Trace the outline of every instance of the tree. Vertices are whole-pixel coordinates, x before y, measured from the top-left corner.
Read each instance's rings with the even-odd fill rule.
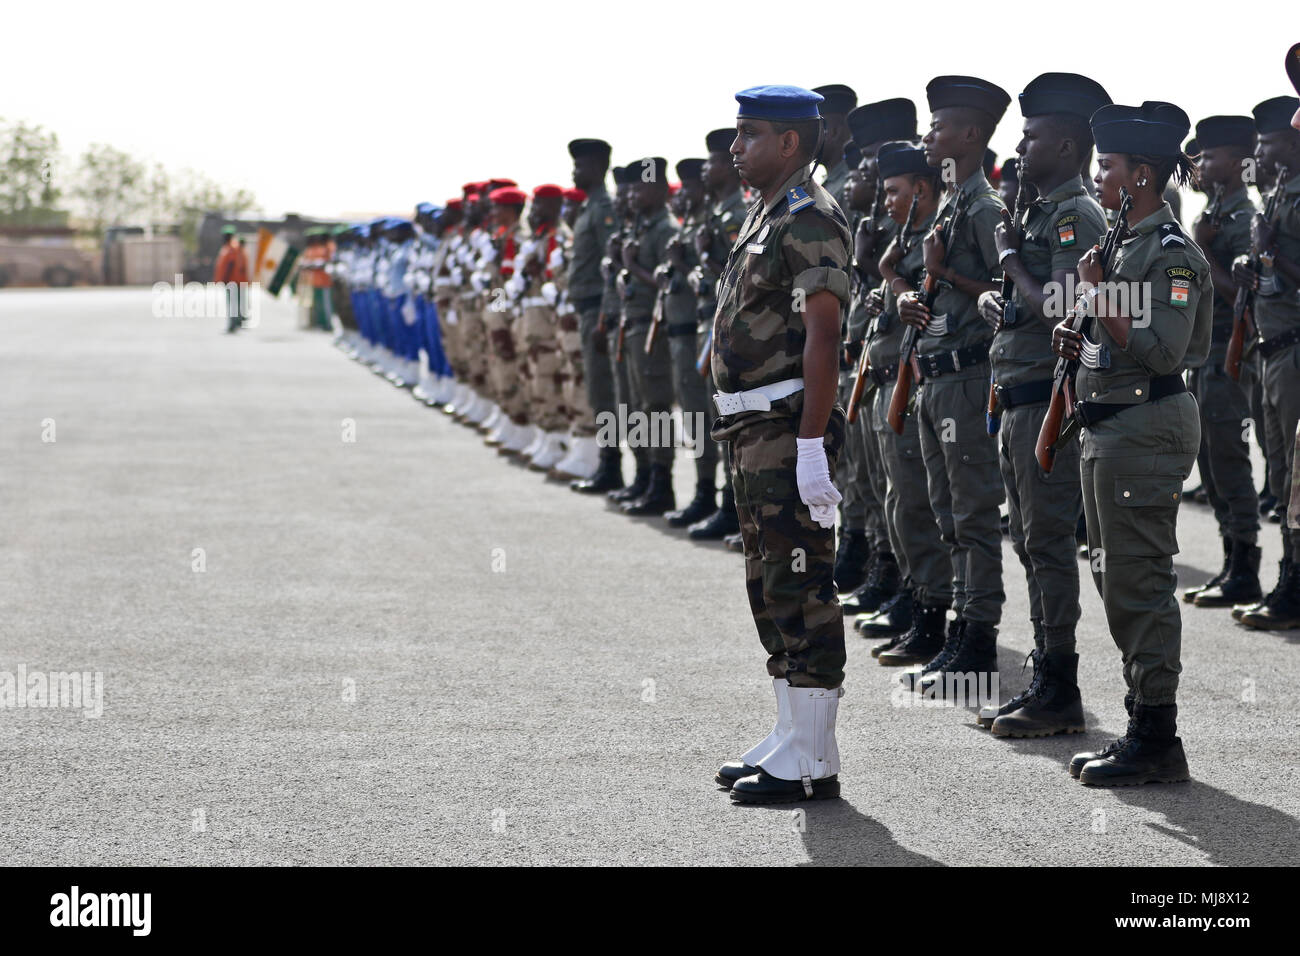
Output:
[[[72,193],[83,202],[96,233],[101,234],[107,226],[122,224],[147,204],[144,165],[129,154],[105,144],[92,144],[81,156]]]
[[[41,127],[20,121],[12,125],[6,125],[0,119],[0,221],[13,225],[63,225],[67,213],[56,207],[63,191],[59,188],[58,163],[59,151],[57,135]]]

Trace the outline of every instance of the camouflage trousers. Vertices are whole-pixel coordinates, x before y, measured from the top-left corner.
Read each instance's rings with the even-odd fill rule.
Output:
[[[528,385],[531,422],[547,432],[562,432],[568,429],[569,415],[564,402],[565,366],[561,351],[555,310],[543,300],[533,301],[527,300],[520,316],[516,321],[523,343],[526,365],[525,379]]]
[[[495,400],[495,394],[489,385],[488,372],[488,340],[481,307],[476,299],[462,298],[458,312],[460,327],[458,336],[468,374],[466,378],[467,383],[480,395],[491,400]]]
[[[557,316],[557,341],[563,364],[563,381],[562,398],[568,421],[575,436],[590,437],[595,435],[594,413],[589,402],[585,378],[584,345],[580,316],[567,302]]]
[[[833,577],[835,528],[823,528],[814,521],[799,495],[796,477],[796,438],[802,405],[802,392],[773,403],[773,412],[719,417],[712,437],[730,443],[734,490],[745,554],[747,595],[759,637],[768,655],[767,673],[798,687],[837,688],[843,683],[846,658],[843,618]],[[844,445],[844,411],[837,405],[832,412],[824,440],[832,474]]]
[[[516,333],[520,320],[508,307],[493,308],[489,305],[482,313],[489,346],[489,380],[497,402],[504,412],[516,425],[528,424],[528,385],[525,377],[524,354],[519,345],[520,336]]]
[[[453,371],[454,376],[460,383],[468,382],[470,378],[470,371],[461,342],[463,323],[457,306],[451,299],[444,299],[436,302],[439,331],[444,351]]]
[[[950,511],[934,513],[928,493],[927,478],[915,415],[906,415],[902,435],[895,434],[888,424],[887,414],[894,386],[890,384],[873,390],[873,404],[866,412],[886,476],[885,511],[891,547],[904,578],[909,581],[917,603],[950,607],[953,600],[952,564],[942,539],[952,537],[952,516]]]

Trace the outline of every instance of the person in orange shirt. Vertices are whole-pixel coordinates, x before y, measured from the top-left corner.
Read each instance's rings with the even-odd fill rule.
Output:
[[[333,258],[334,249],[333,244],[323,227],[312,227],[305,232],[306,248],[302,255],[302,270],[306,273],[305,278],[310,282],[311,298],[311,318],[310,327],[332,332],[331,312],[329,299],[330,277],[324,270],[323,266]]]
[[[244,314],[243,304],[247,291],[247,284],[249,280],[249,265],[247,255],[241,246],[234,225],[226,225],[222,231],[226,239],[216,261],[213,278],[214,282],[226,284],[227,288],[228,318],[227,334],[233,334],[242,326]]]

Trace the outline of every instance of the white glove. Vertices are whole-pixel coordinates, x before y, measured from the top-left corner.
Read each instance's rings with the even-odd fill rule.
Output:
[[[547,282],[542,285],[540,292],[542,296],[550,306],[555,307],[559,299],[559,291],[554,282]]]
[[[823,528],[833,528],[835,521],[836,506],[843,498],[831,482],[828,460],[825,453],[823,439],[819,437],[810,439],[796,438],[797,448],[796,480],[801,499],[809,509],[812,519]]]

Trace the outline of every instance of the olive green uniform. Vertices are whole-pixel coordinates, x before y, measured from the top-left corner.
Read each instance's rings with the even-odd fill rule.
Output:
[[[1011,541],[1025,571],[1030,601],[1030,619],[1042,622],[1047,648],[1052,649],[1073,643],[1075,627],[1080,616],[1078,563],[1075,554],[1075,535],[1081,504],[1078,443],[1070,442],[1057,451],[1051,473],[1043,473],[1035,457],[1036,444],[1048,406],[1056,358],[1051,349],[1051,330],[1063,316],[1041,317],[1017,287],[1012,294],[1014,317],[994,337],[991,356],[999,413],[999,462],[1007,498]],[[1018,259],[1040,288],[1050,282],[1057,271],[1076,276],[1079,257],[1102,239],[1106,229],[1105,213],[1077,175],[1032,204],[1027,211]]]
[[[705,433],[695,434],[695,424],[709,422],[710,393],[702,376],[698,373],[696,364],[702,343],[698,334],[698,304],[696,295],[688,283],[687,276],[700,263],[694,237],[704,227],[708,212],[700,209],[687,217],[680,228],[681,246],[686,267],[681,273],[674,269],[665,279],[668,288],[660,290],[660,307],[663,311],[662,324],[656,338],[667,337],[673,380],[673,389],[683,417],[684,432],[690,440],[701,445],[701,454],[695,460],[698,481],[714,486],[718,457],[717,444]]]
[[[942,281],[931,311],[931,328],[917,337],[916,357],[923,377],[915,403],[933,513],[951,512],[954,532],[945,541],[952,555],[954,606],[962,619],[992,626],[998,625],[1004,600],[999,506],[1005,497],[997,459],[997,444],[987,431],[986,415],[990,376],[988,353],[992,330],[978,314],[977,300]],[[994,232],[1005,208],[980,170],[945,196],[936,217],[941,223],[963,193],[967,198],[966,213],[948,244],[946,267],[969,278],[989,283],[1000,270]],[[933,334],[934,326],[946,327],[941,334]]]
[[[1253,478],[1249,450],[1250,395],[1241,381],[1233,381],[1224,368],[1228,341],[1231,337],[1235,287],[1225,290],[1215,289],[1210,353],[1204,365],[1194,373],[1192,385],[1200,410],[1203,442],[1198,459],[1200,476],[1222,536],[1256,544],[1259,528],[1258,497]],[[1224,197],[1220,210],[1220,228],[1204,253],[1230,272],[1234,258],[1250,250],[1250,225],[1256,209],[1244,187],[1230,197]]]
[[[1181,623],[1172,556],[1177,553],[1176,524],[1182,490],[1200,446],[1200,416],[1194,396],[1179,388],[1184,370],[1201,366],[1210,350],[1213,287],[1208,264],[1201,250],[1182,233],[1167,203],[1131,228],[1136,235],[1121,245],[1108,281],[1146,290],[1147,318],[1135,318],[1125,348],[1119,345],[1100,322],[1093,322],[1090,338],[1109,349],[1109,368],[1080,368],[1074,384],[1083,420],[1081,478],[1094,583],[1103,600],[1111,633],[1123,656],[1125,679],[1136,703],[1153,707],[1174,703],[1181,665]],[[1150,401],[1157,379],[1175,385],[1171,394]],[[1095,411],[1119,412],[1087,424]]]
[[[601,263],[609,236],[615,231],[615,217],[611,199],[603,183],[591,188],[575,222],[568,266],[568,300],[576,316],[582,345],[582,367],[588,404],[594,414],[578,418],[574,424],[574,434],[579,437],[590,437],[596,434],[595,414],[615,412],[614,373],[606,336],[597,331],[605,290],[605,280],[601,272]]]
[[[651,352],[648,356],[645,349],[648,333],[658,295],[656,287],[626,272],[622,287],[622,307],[624,326],[623,356],[628,378],[628,411],[638,410],[646,414],[651,422],[663,420],[655,416],[671,416],[673,400],[672,368],[667,335],[657,335]],[[653,274],[658,265],[666,260],[666,246],[669,240],[679,230],[666,205],[642,218],[639,230],[635,236],[637,266]],[[674,449],[671,444],[654,440],[645,459],[649,464],[671,467]],[[653,435],[660,430],[652,425],[649,434]]]
[[[759,637],[769,655],[768,673],[797,687],[839,688],[843,680],[845,659],[843,620],[834,582],[834,530],[815,523],[799,494],[796,475],[797,442],[804,392],[772,401],[770,410],[718,416],[713,437],[731,443],[735,500],[744,544],[747,592]],[[712,364],[719,390],[730,394],[803,377],[802,359],[806,336],[803,311],[795,308],[795,289],[806,297],[828,290],[844,305],[849,300],[849,235],[843,214],[827,192],[801,170],[790,177],[770,205],[758,200],[748,214],[719,285]],[[830,415],[824,441],[832,474],[843,442],[844,412],[837,404]]]
[[[953,538],[951,510],[936,513],[931,506],[916,417],[905,415],[903,433],[898,436],[888,424],[888,411],[894,389],[905,326],[898,317],[896,294],[887,288],[882,312],[873,320],[867,340],[873,391],[863,399],[864,416],[888,479],[884,507],[892,552],[898,561],[902,575],[909,580],[917,603],[950,607],[953,599],[952,562],[943,541]],[[923,277],[922,240],[934,222],[933,214],[907,234],[907,252],[894,271],[916,287]]]

